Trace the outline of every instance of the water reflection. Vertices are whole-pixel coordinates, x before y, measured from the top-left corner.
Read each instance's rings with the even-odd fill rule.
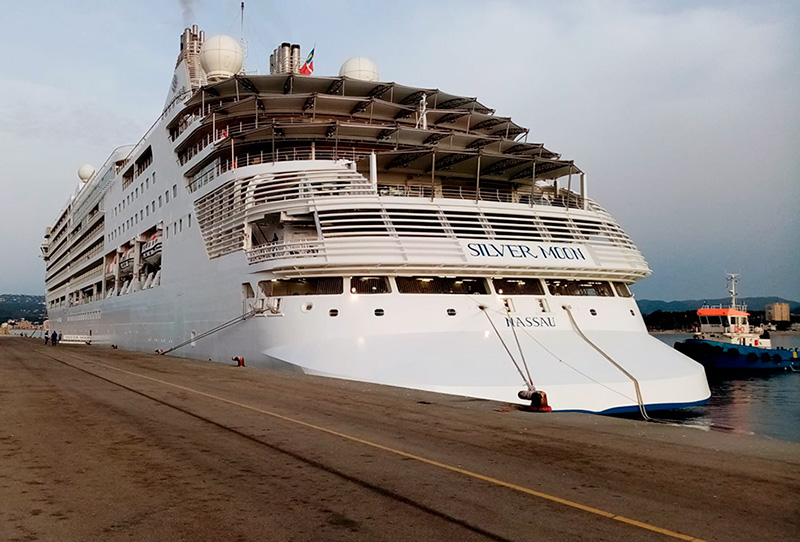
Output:
[[[763,375],[746,375],[740,374],[730,377],[710,374],[711,399],[707,405],[688,409],[665,411],[654,413],[659,418],[666,418],[690,425],[743,433],[751,433],[789,441],[800,442],[800,372],[782,372]],[[800,346],[800,336],[796,335],[773,335],[773,345],[789,348]],[[670,345],[691,336],[681,334],[653,334],[657,338]]]

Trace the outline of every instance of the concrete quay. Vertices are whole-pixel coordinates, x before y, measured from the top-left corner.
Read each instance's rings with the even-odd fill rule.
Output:
[[[0,541],[154,540],[287,541],[589,540],[790,540],[800,532],[800,445],[751,436],[583,414],[533,414],[499,403],[368,384],[86,346],[45,346],[41,340],[0,336]]]

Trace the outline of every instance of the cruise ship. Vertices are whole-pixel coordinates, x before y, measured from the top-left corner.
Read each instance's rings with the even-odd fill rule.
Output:
[[[41,248],[46,265],[46,300],[51,328],[63,334],[63,340],[185,357],[289,370],[305,373],[564,410],[606,413],[702,404],[711,395],[702,366],[648,335],[629,285],[651,273],[641,253],[613,217],[589,196],[588,175],[575,164],[532,138],[528,130],[473,97],[381,81],[374,62],[361,56],[345,61],[338,76],[311,76],[296,44],[282,43],[269,56],[269,75],[244,72],[241,42],[224,35],[208,37],[195,26],[182,32],[176,66],[162,113],[137,144],[116,148],[101,167],[81,166],[79,186],[47,231]]]

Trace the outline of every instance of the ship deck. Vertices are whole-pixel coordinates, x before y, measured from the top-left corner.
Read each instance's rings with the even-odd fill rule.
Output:
[[[583,414],[534,414],[493,402],[360,383],[84,346],[47,346],[35,339],[0,337],[0,516],[0,540],[526,540],[782,540],[794,538],[800,527],[800,445],[751,436]]]

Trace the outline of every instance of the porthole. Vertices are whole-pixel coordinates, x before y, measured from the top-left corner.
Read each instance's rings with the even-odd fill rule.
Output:
[[[455,316],[456,314],[456,310],[452,308],[448,308],[450,309],[447,309],[447,314],[450,316]]]
[[[334,317],[338,316],[339,312],[338,309],[330,309],[329,311],[329,315],[330,317]]]
[[[630,312],[631,315],[634,316],[635,316],[635,314],[634,310],[631,309]]]
[[[590,309],[589,311],[592,316],[596,316],[597,315],[597,311],[594,309]]]
[[[313,303],[311,302],[307,302],[302,305],[302,310],[305,312],[307,312],[313,309]]]
[[[377,316],[383,316],[385,313],[384,309],[375,309],[374,313],[376,317]]]

